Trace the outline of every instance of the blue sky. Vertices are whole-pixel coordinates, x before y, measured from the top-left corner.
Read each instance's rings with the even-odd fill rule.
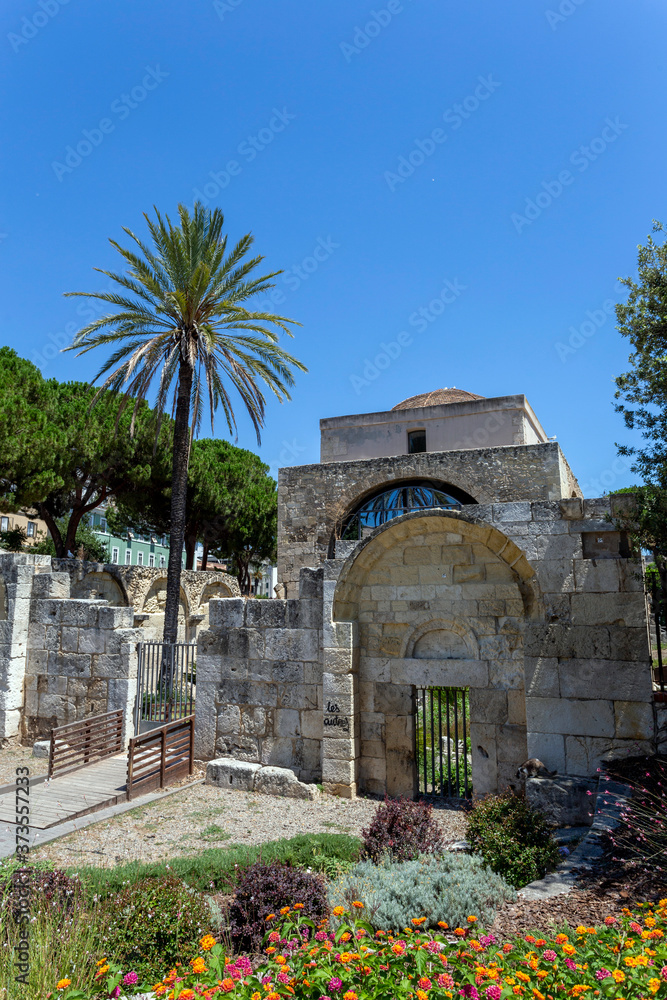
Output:
[[[143,212],[155,205],[167,213],[200,195],[223,209],[232,239],[251,230],[270,270],[284,268],[279,309],[303,324],[290,346],[311,370],[299,378],[290,404],[270,403],[260,454],[274,468],[319,460],[319,417],[387,409],[412,394],[454,385],[485,396],[526,393],[549,435],[556,435],[588,496],[625,485],[633,478],[616,456],[615,441],[629,439],[613,406],[613,378],[626,367],[628,351],[609,312],[624,293],[616,278],[635,272],[636,246],[665,213],[664,45],[667,14],[663,0],[546,0],[501,4],[494,0],[319,0],[96,0],[7,0],[0,14],[3,89],[0,228],[2,339],[58,379],[93,377],[96,361],[56,351],[86,319],[84,303],[62,298],[62,292],[104,287],[92,268],[117,266],[108,238],[121,239],[123,224],[141,232]],[[249,421],[239,419],[239,445],[256,448]]]

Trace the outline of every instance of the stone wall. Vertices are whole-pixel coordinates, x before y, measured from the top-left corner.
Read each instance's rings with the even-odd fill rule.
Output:
[[[143,629],[142,639],[160,641],[162,636],[166,598],[167,569],[132,565],[100,564],[70,559],[54,559],[53,564],[58,571],[67,573],[71,579],[71,597],[102,599],[115,606],[132,606],[136,614],[142,616],[136,624]],[[198,628],[208,628],[208,606],[211,598],[240,597],[238,581],[231,575],[214,571],[183,571],[182,573],[179,618],[179,641],[192,641],[196,636]]]
[[[322,708],[322,586],[318,576],[305,572],[299,600],[213,600],[211,604],[209,630],[199,633],[197,645],[196,755],[203,759],[226,756],[253,763],[292,768],[303,782],[318,781],[321,773]]]
[[[297,596],[300,568],[319,566],[328,557],[337,524],[365,496],[386,485],[409,479],[423,479],[452,485],[463,490],[481,504],[521,500],[546,501],[581,493],[557,442],[542,444],[418,454],[351,462],[343,462],[287,468],[279,471],[278,506],[278,580],[285,585],[287,598]]]

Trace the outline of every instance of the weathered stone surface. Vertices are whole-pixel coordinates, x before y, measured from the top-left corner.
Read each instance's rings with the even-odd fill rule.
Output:
[[[613,702],[609,700],[579,700],[560,698],[532,698],[527,701],[527,722],[529,730],[535,732],[570,734],[585,737],[613,737],[615,729]]]
[[[594,815],[598,781],[594,779],[588,780],[559,776],[555,778],[528,778],[525,783],[526,799],[532,807],[543,812],[548,822],[558,826],[590,826]]]
[[[216,760],[209,761],[207,765],[205,783],[223,788],[231,788],[239,790],[253,791],[256,774],[261,770],[259,763],[250,763],[229,758],[221,758]]]
[[[48,759],[50,755],[50,740],[40,740],[33,743],[32,756],[38,758],[44,758]]]
[[[267,766],[259,769],[255,775],[254,788],[256,792],[286,797],[313,800],[318,797],[319,793],[316,785],[302,783],[291,769],[286,768]]]

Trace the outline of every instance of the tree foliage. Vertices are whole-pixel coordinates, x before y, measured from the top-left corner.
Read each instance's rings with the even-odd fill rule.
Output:
[[[78,524],[75,540],[75,554],[82,559],[100,563],[108,563],[110,559],[107,543],[94,531],[90,523],[88,514]],[[53,538],[50,534],[47,538],[42,539],[29,549],[30,553],[37,554],[57,555]],[[68,525],[68,517],[57,518],[57,525],[62,537],[66,536]]]
[[[200,541],[204,547],[204,567],[209,552],[219,558],[232,560],[242,588],[247,593],[251,566],[275,555],[277,515],[276,483],[268,474],[268,467],[253,453],[220,439],[198,439],[193,442],[188,473],[186,526],[185,530],[186,568],[193,568],[196,545]],[[153,462],[150,477],[140,487],[125,495],[107,515],[109,526],[114,533],[123,536],[130,530],[143,534],[163,534],[169,531],[171,483],[168,460]]]
[[[633,471],[639,474],[644,482],[667,489],[667,242],[656,242],[650,234],[645,245],[638,246],[638,277],[619,279],[628,290],[627,301],[616,306],[619,332],[628,339],[633,349],[629,357],[630,369],[616,379],[616,410],[621,413],[628,428],[639,430],[644,441],[643,447],[619,446],[619,453],[633,456]],[[653,233],[663,233],[663,225],[655,221]]]
[[[58,556],[77,555],[77,536],[82,520],[103,501],[120,497],[150,479],[152,465],[169,446],[171,430],[168,422],[162,423],[156,444],[156,417],[145,402],[138,405],[134,419],[134,433],[130,434],[131,412],[119,413],[118,396],[111,392],[104,392],[90,413],[95,390],[85,383],[44,380],[37,368],[7,347],[0,350],[0,509],[7,511],[31,511],[46,522]]]
[[[77,335],[72,346],[81,354],[99,347],[112,349],[96,376],[105,378],[101,390],[122,391],[134,399],[134,414],[151,389],[157,388],[156,409],[160,415],[171,405],[175,415],[170,506],[170,547],[163,641],[173,644],[177,636],[182,547],[185,538],[189,459],[192,440],[208,403],[212,429],[214,412],[221,407],[231,432],[236,426],[231,391],[239,395],[259,436],[265,414],[264,386],[282,401],[290,398],[289,389],[294,383],[294,370],[306,370],[304,365],[278,345],[279,335],[273,327],[291,336],[292,319],[252,309],[257,297],[273,287],[272,279],[278,272],[255,276],[263,257],[248,257],[254,239],[248,234],[231,248],[223,231],[224,217],[220,210],[209,211],[198,201],[192,211],[180,204],[178,225],[155,210],[155,219],[144,216],[150,236],[150,245],[125,228],[134,245],[129,250],[110,240],[123,259],[124,274],[100,270],[114,283],[114,291],[71,294],[100,299],[115,310],[85,326]]]

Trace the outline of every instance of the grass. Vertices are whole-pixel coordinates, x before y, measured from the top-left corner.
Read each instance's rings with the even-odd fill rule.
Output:
[[[188,885],[201,891],[228,890],[233,886],[240,870],[244,869],[260,858],[266,862],[277,860],[320,870],[332,862],[348,863],[357,859],[360,846],[359,839],[350,835],[325,833],[317,835],[302,835],[289,839],[282,839],[255,846],[234,845],[209,848],[196,855],[174,858],[167,861],[148,863],[135,862],[110,868],[79,866],[67,869],[68,874],[78,874],[85,886],[87,893],[104,897],[117,891],[126,884],[147,877],[161,877],[169,871]]]

